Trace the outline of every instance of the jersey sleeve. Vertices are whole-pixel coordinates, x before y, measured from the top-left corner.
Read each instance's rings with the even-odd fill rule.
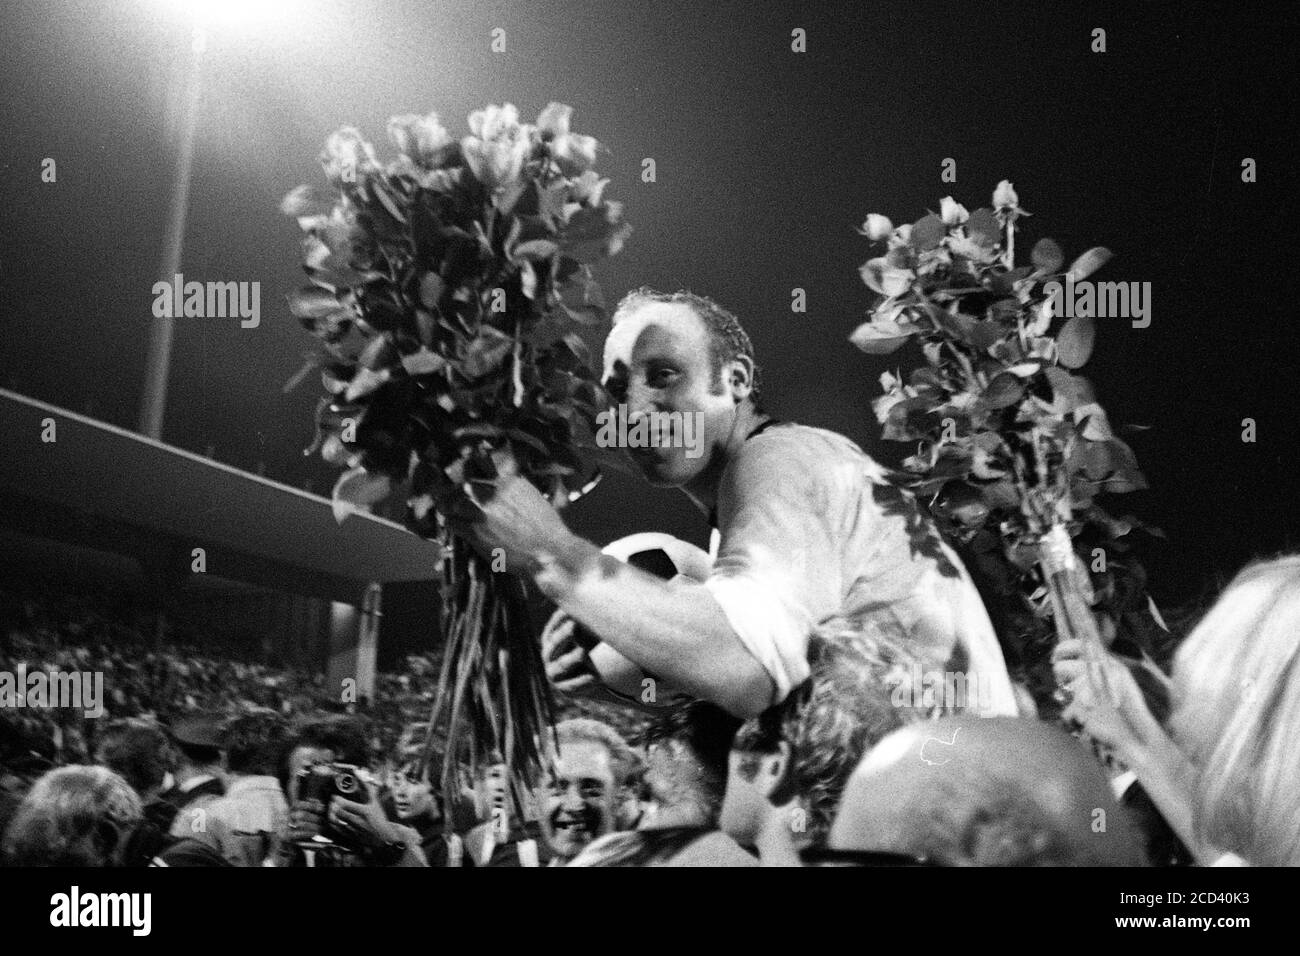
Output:
[[[738,638],[769,674],[775,686],[775,704],[809,676],[807,658],[809,635],[817,622],[839,610],[843,592],[839,537],[849,503],[841,466],[814,453],[817,447],[777,428],[746,443],[723,475],[718,498],[719,545],[713,570],[705,584],[723,610]]]

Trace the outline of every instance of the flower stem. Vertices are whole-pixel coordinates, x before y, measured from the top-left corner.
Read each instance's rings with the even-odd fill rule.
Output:
[[[522,365],[522,345],[520,337],[520,328],[522,320],[516,321],[513,351],[513,368],[512,375],[513,403],[516,408],[521,407],[523,400]]]

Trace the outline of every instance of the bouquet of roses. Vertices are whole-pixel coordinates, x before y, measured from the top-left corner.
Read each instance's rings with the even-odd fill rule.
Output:
[[[465,484],[495,478],[494,455],[511,454],[518,470],[560,507],[589,488],[599,474],[586,453],[604,397],[578,329],[603,319],[602,300],[590,264],[619,251],[630,231],[593,168],[598,142],[570,131],[570,107],[551,102],[533,124],[520,123],[515,106],[492,106],[469,115],[470,135],[454,140],[434,114],[394,116],[387,128],[398,158],[382,165],[360,131],[344,127],[330,136],[321,157],[329,187],[298,186],[281,207],[302,226],[304,267],[311,283],[291,296],[290,308],[322,346],[295,380],[318,367],[326,394],[318,404],[316,439],[308,450],[346,469],[333,490],[336,515],[370,507],[394,494],[405,495],[407,525],[415,534],[444,540],[444,663],[428,736],[445,733],[449,755],[465,755],[474,766],[494,752],[530,785],[539,764],[539,747],[550,721],[550,698],[530,620],[524,583],[448,532],[446,518],[465,502]],[[443,787],[449,794],[456,760],[447,759]]]
[[[885,394],[873,403],[885,439],[918,443],[916,452],[903,462],[902,482],[927,500],[946,533],[972,554],[985,582],[1023,598],[1039,620],[1052,618],[1058,638],[1081,638],[1090,661],[1096,662],[1105,642],[1090,608],[1097,607],[1108,626],[1142,599],[1160,621],[1143,588],[1141,567],[1127,557],[1129,532],[1144,527],[1134,517],[1114,518],[1096,502],[1099,494],[1147,487],[1130,447],[1116,435],[1089,382],[1077,372],[1092,353],[1096,325],[1089,315],[1074,315],[1052,333],[1058,284],[1081,280],[1108,262],[1109,250],[1090,248],[1065,269],[1062,251],[1052,239],[1040,239],[1030,252],[1030,265],[1015,266],[1015,236],[1024,211],[1010,182],[999,183],[991,207],[969,212],[951,198],[942,199],[939,212],[895,228],[886,216],[871,214],[859,231],[885,250],[861,266],[862,281],[879,296],[869,319],[849,339],[868,354],[890,354],[912,338],[919,341],[926,362],[904,379],[887,371],[880,378]]]

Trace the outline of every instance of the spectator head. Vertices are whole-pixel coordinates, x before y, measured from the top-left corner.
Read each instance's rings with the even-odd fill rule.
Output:
[[[424,748],[414,747],[399,752],[394,759],[389,781],[395,813],[400,822],[430,815],[436,818],[442,815],[437,789],[441,776],[441,764],[436,758],[423,767]]]
[[[810,678],[781,703],[744,723],[733,740],[720,826],[741,845],[754,846],[765,827],[783,826],[794,843],[821,840],[828,831],[848,777],[867,750],[894,729],[942,710],[942,704],[926,710],[894,692],[900,681],[907,679],[919,661],[903,644],[850,617],[836,617],[819,626],[812,636],[809,652]]]
[[[121,775],[143,800],[148,801],[162,791],[167,774],[174,769],[175,759],[171,744],[165,731],[155,723],[134,719],[113,721],[107,729],[96,750],[96,762]]]
[[[288,728],[277,715],[265,713],[254,713],[235,718],[226,727],[223,735],[226,755],[226,767],[232,774],[245,775],[277,775],[291,740]]]
[[[213,772],[221,764],[221,742],[222,720],[215,714],[200,714],[187,717],[175,722],[172,727],[172,736],[179,769],[189,775],[201,772]]]
[[[5,834],[4,857],[11,866],[50,866],[103,867],[121,865],[130,836],[144,816],[140,797],[121,776],[105,767],[77,765],[52,770],[38,780],[19,806]]]
[[[1124,809],[1115,801],[1105,772],[1083,745],[1055,726],[1025,718],[959,716],[911,724],[890,734],[872,749],[852,775],[828,839],[829,857],[842,856],[851,863],[855,854],[895,854],[950,866],[1143,866],[1142,837]]]
[[[1193,823],[1200,843],[1219,852],[1234,852],[1254,865],[1300,866],[1300,763],[1295,759],[1294,744],[1300,730],[1300,555],[1251,564],[1240,572],[1180,646],[1174,658],[1171,735],[1193,765]]]
[[[555,727],[559,749],[548,770],[543,793],[542,832],[552,850],[562,859],[571,859],[593,840],[613,831],[616,824],[616,809],[620,791],[637,765],[637,759],[622,737],[608,724],[587,718],[565,720]]]
[[[645,788],[652,807],[651,821],[656,826],[681,825],[716,826],[726,788],[728,759],[732,740],[742,722],[715,705],[701,701],[693,701],[652,722],[643,735],[646,748]]]
[[[510,796],[510,783],[506,765],[499,752],[494,752],[489,762],[478,767],[474,781],[474,800],[476,817],[485,822],[494,822],[508,821],[514,818],[514,809]]]
[[[361,767],[369,767],[371,763],[371,747],[364,718],[335,717],[321,722],[313,732],[335,755],[334,759],[342,762]]]
[[[285,748],[285,756],[279,770],[281,784],[291,803],[297,799],[297,775],[310,767],[323,763],[340,762],[366,768],[369,764],[369,743],[363,730],[357,721],[341,718],[328,718],[307,723],[300,727],[290,746]]]

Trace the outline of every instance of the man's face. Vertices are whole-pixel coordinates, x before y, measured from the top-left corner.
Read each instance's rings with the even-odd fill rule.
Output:
[[[685,447],[685,431],[679,431],[676,441],[669,442],[666,428],[659,427],[661,447],[629,448],[628,453],[652,485],[682,487],[706,469],[718,445],[725,442],[735,421],[736,405],[729,387],[722,386],[721,377],[712,374],[709,330],[691,307],[683,303],[648,302],[624,313],[605,341],[603,381],[615,402],[627,405],[629,433],[639,417],[651,412],[679,413],[692,419],[687,427],[703,430],[693,433],[692,447]]]
[[[506,767],[504,763],[494,763],[486,767],[479,778],[475,801],[477,811],[481,819],[501,825],[506,823],[513,815],[513,807],[510,799]]]
[[[601,744],[588,741],[576,741],[563,745],[561,757],[557,760],[544,796],[545,802],[542,823],[543,834],[554,852],[565,859],[571,859],[595,839],[613,831],[616,790],[615,775],[608,750]]]

